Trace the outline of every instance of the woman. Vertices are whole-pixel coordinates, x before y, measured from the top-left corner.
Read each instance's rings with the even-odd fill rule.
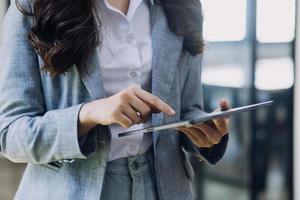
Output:
[[[228,138],[228,120],[223,118],[213,120],[213,124],[200,124],[190,127],[182,127],[148,134],[118,138],[117,133],[121,131],[138,128],[151,124],[156,125],[191,117],[202,113],[201,64],[203,47],[201,6],[198,0],[181,1],[123,0],[58,0],[12,0],[4,22],[4,34],[1,54],[0,97],[0,111],[1,153],[13,162],[29,163],[14,199],[49,199],[79,200],[114,199],[181,199],[188,200],[194,198],[191,186],[193,171],[187,156],[189,152],[201,160],[210,164],[216,164],[224,154]],[[221,109],[229,109],[228,102],[222,100],[220,104]]]

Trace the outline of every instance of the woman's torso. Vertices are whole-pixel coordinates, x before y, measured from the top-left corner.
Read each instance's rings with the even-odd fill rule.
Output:
[[[151,78],[152,52],[149,8],[146,1],[140,0],[130,1],[127,14],[126,14],[109,4],[108,0],[99,0],[99,12],[102,22],[101,35],[102,41],[99,47],[99,58],[103,83],[105,88],[106,96],[111,96],[131,86],[139,87],[151,93]],[[117,124],[113,124],[109,126],[111,134],[111,142],[109,155],[108,159],[109,161],[129,156],[133,156],[137,154],[144,153],[150,146],[152,142],[151,137],[145,135],[144,139],[142,134],[130,137],[118,138],[117,133],[126,131],[126,129]],[[151,125],[151,121],[149,119],[145,124],[134,125],[128,129],[132,130]]]
[[[39,199],[99,199],[110,146],[107,127],[97,126],[95,133],[91,139],[91,143],[96,143],[97,147],[94,153],[87,159],[77,159],[72,163],[65,162],[57,166],[49,164],[28,164],[17,193],[15,199],[26,199],[30,200]],[[167,20],[161,7],[154,5],[150,5],[150,14],[151,33],[152,43],[152,72],[151,89],[152,93],[168,103],[178,114],[172,117],[167,117],[160,114],[151,116],[153,125],[164,122],[178,121],[183,113],[182,108],[188,101],[182,101],[181,96],[186,83],[191,64],[200,64],[201,58],[194,57],[182,49],[183,38],[172,33],[168,27]],[[25,51],[16,58],[24,67],[13,66],[8,70],[16,70],[20,73],[28,74],[33,71],[35,78],[41,85],[36,85],[35,90],[40,90],[43,95],[43,108],[47,111],[64,109],[82,103],[102,98],[106,95],[104,83],[101,79],[99,56],[96,52],[91,56],[87,66],[87,72],[80,75],[75,66],[65,74],[60,75],[54,78],[45,72],[32,67],[42,68],[43,62],[39,56],[35,55],[37,60],[37,66],[33,65],[35,59]],[[159,135],[154,133],[153,138],[159,189],[159,193],[162,199],[187,200],[192,199],[190,184],[192,176],[192,170],[185,156],[182,152],[179,136],[175,130],[168,130]],[[9,60],[15,50],[31,49],[30,44],[14,39],[21,36],[17,32],[23,32],[30,27],[29,20],[24,19],[16,8],[12,7],[6,24],[12,23],[16,26],[9,28],[10,32],[6,34],[12,48],[6,54],[5,59]],[[31,106],[30,102],[37,98],[34,90],[28,90],[26,76],[21,77],[17,84],[13,77],[6,77],[5,84],[13,85],[26,92],[26,103]],[[7,96],[16,94],[7,92]],[[18,108],[14,108],[14,112],[18,112]],[[23,0],[26,4],[29,0]],[[21,40],[27,40],[25,36]],[[194,84],[187,87],[195,87]]]

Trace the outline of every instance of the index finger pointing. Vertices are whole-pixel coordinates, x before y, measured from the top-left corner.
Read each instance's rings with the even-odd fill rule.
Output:
[[[167,104],[157,97],[143,90],[139,89],[135,90],[135,92],[136,96],[138,97],[146,103],[153,108],[153,107],[158,110],[163,112],[169,115],[174,115],[175,113],[175,111]]]

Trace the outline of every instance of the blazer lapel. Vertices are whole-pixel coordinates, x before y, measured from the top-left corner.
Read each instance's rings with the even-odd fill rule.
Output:
[[[150,6],[150,14],[152,33],[152,47],[153,51],[152,68],[152,94],[159,97],[159,98],[168,103],[171,100],[169,98],[177,67],[180,56],[183,43],[183,37],[176,35],[169,30],[168,26],[167,21],[163,11],[161,7],[155,4]],[[152,114],[152,125],[158,125],[163,123],[163,114],[162,113],[158,114]],[[152,135],[155,142],[156,142],[158,136],[157,132]]]
[[[102,75],[100,67],[98,50],[97,48],[91,56],[87,64],[86,68],[82,74],[81,73],[81,78],[93,100],[94,100],[106,97],[106,93],[104,88]]]

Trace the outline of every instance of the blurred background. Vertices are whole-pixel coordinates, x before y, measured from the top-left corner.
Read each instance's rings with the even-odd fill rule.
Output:
[[[218,99],[226,98],[231,102],[233,107],[269,100],[275,100],[275,105],[270,108],[240,115],[232,118],[231,135],[228,149],[224,158],[219,165],[212,167],[206,166],[197,162],[192,162],[196,170],[195,186],[198,200],[285,200],[300,199],[297,189],[300,165],[297,156],[300,152],[300,137],[295,133],[300,131],[300,125],[296,124],[296,119],[300,118],[295,110],[300,110],[295,102],[300,101],[300,93],[295,89],[300,87],[295,79],[298,47],[296,40],[297,29],[296,24],[296,0],[202,0],[205,20],[204,29],[204,35],[207,42],[203,71],[203,77],[205,100],[205,111],[212,111],[218,104]],[[0,200],[7,200],[12,199],[25,165],[12,164],[0,155]],[[3,17],[10,1],[0,0],[0,33]]]

